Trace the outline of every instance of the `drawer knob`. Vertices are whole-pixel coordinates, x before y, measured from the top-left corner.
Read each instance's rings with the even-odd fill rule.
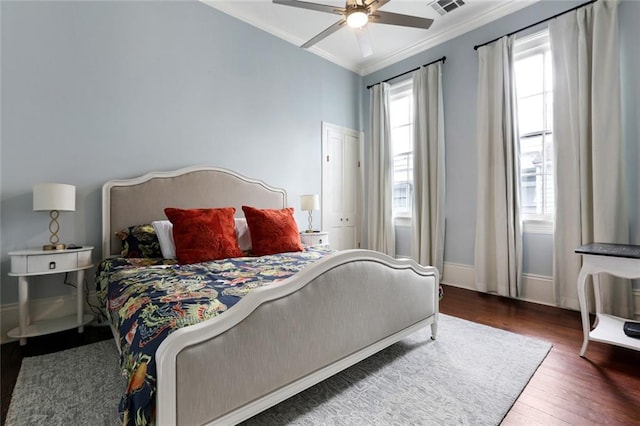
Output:
[[[56,269],[56,263],[55,261],[51,261],[49,264],[49,269],[51,270]]]

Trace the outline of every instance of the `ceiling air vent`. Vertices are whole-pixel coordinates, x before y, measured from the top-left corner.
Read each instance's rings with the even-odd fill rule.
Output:
[[[431,7],[442,16],[446,14],[451,12],[456,9],[463,6],[466,3],[462,0],[437,0],[430,3]]]

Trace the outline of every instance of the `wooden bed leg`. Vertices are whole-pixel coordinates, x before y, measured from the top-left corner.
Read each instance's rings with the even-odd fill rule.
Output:
[[[433,323],[431,324],[431,328],[432,334],[431,339],[434,340],[436,339],[437,331],[437,323]]]

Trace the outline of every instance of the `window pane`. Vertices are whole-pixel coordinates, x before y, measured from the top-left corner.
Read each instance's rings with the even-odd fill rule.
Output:
[[[394,155],[406,153],[412,151],[412,126],[404,126],[391,129],[391,134],[393,149],[392,151]]]
[[[550,134],[545,136],[544,141],[544,151],[545,155],[544,170],[545,178],[544,197],[544,203],[543,214],[547,216],[553,217],[554,213],[554,165],[553,161],[554,155],[553,140],[553,136]]]
[[[544,98],[542,94],[524,98],[520,98],[518,101],[519,131],[520,135],[523,135],[543,130],[544,129],[543,122],[543,104]]]
[[[410,153],[403,154],[394,156],[394,169],[393,176],[394,180],[393,199],[393,208],[394,216],[410,216],[412,207],[413,193],[413,186],[412,182],[413,172],[413,155]]]
[[[394,100],[390,102],[390,124],[391,128],[408,124],[412,121],[411,114],[411,105],[409,96],[405,96],[398,99]]]
[[[404,217],[411,216],[412,207],[413,191],[413,185],[407,182],[402,183],[394,184],[393,203],[394,218],[399,216]]]
[[[533,168],[542,163],[543,159],[542,144],[542,136],[535,137],[520,138],[520,145],[521,171],[529,168]]]
[[[411,180],[413,168],[412,159],[412,154],[406,153],[407,154],[398,155],[394,156],[394,183],[410,182]]]
[[[521,212],[524,214],[541,215],[553,215],[554,191],[553,184],[553,143],[550,135],[545,136],[522,138],[520,142],[521,154],[520,152],[521,182]]]
[[[522,138],[520,141],[521,152],[520,156],[521,178],[521,203],[522,213],[529,214],[541,214],[542,188],[544,184],[542,177],[543,154],[542,149],[542,137],[532,137],[528,138]]]
[[[515,63],[516,83],[518,97],[524,97],[542,93],[544,89],[543,82],[543,75],[541,71],[543,68],[543,54],[538,54],[536,55],[530,56],[518,61]]]

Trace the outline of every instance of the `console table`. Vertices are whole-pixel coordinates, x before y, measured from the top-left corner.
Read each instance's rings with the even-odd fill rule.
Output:
[[[591,243],[578,248],[574,251],[583,256],[583,264],[577,280],[578,297],[580,305],[584,337],[583,344],[579,356],[584,357],[589,340],[597,341],[616,345],[640,351],[640,339],[628,337],[623,332],[623,323],[629,320],[602,313],[602,303],[600,292],[599,273],[606,273],[616,276],[629,279],[640,278],[640,246],[632,245],[601,243]],[[590,330],[589,309],[586,293],[586,282],[588,275],[592,275],[595,299],[596,317],[593,330]]]

